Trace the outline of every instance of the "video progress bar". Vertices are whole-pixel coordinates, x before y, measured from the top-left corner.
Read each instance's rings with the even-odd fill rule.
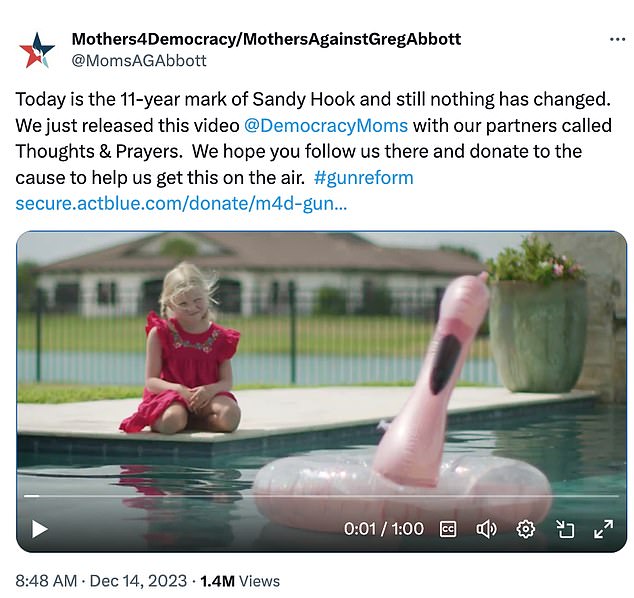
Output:
[[[507,494],[501,495],[453,495],[449,494],[435,495],[357,495],[321,494],[304,494],[300,495],[290,494],[243,494],[241,498],[272,498],[291,499],[303,498],[312,499],[316,498],[349,499],[442,499],[456,498],[465,499],[480,498],[503,499],[535,499],[542,498],[583,500],[588,499],[619,499],[622,495],[614,494],[566,494],[544,495],[511,495]],[[211,498],[216,494],[176,494],[154,495],[137,494],[129,495],[101,495],[97,494],[83,495],[61,494],[24,494],[23,499],[121,499],[138,497],[164,499],[175,499],[190,498],[194,499]],[[224,494],[220,490],[219,494]]]

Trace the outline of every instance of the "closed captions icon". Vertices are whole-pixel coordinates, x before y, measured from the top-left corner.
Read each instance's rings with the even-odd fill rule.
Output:
[[[476,533],[485,537],[489,539],[497,534],[497,525],[489,519],[487,520],[481,523],[476,525]]]
[[[457,535],[457,522],[452,520],[440,521],[440,537],[447,538],[455,538]]]

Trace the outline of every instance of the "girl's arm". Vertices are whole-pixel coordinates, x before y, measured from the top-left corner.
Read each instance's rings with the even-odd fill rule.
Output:
[[[230,359],[221,363],[219,367],[219,380],[213,384],[205,385],[204,388],[210,393],[212,397],[221,392],[227,392],[231,390],[233,386],[233,377],[231,360]]]
[[[169,382],[160,378],[162,366],[162,350],[157,328],[153,328],[147,336],[146,350],[145,385],[151,393],[159,393],[168,390],[174,390],[187,400],[191,397],[191,390],[181,384]]]
[[[192,389],[192,394],[190,403],[193,412],[199,412],[205,409],[214,396],[221,392],[226,392],[230,391],[233,385],[233,378],[231,361],[230,359],[221,363],[219,367],[219,379],[217,382]]]
[[[230,359],[221,363],[219,367],[219,378],[217,382],[191,389],[196,392],[201,392],[206,396],[211,398],[220,392],[226,392],[231,390],[233,385],[233,378],[231,361]]]

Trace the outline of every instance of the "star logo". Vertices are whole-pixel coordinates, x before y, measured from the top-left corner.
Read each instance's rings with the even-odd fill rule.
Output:
[[[52,45],[43,45],[40,40],[38,32],[36,34],[32,45],[21,45],[20,47],[29,54],[28,60],[26,65],[26,69],[36,62],[39,62],[48,68],[48,64],[46,58],[46,54],[56,46]]]

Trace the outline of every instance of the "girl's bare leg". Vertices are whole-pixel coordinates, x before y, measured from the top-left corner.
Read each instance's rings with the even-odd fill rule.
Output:
[[[151,427],[153,431],[165,434],[173,434],[184,430],[187,426],[189,414],[186,408],[182,404],[174,402],[170,405],[157,420],[154,421]]]
[[[241,416],[241,411],[236,401],[224,395],[216,395],[212,400],[205,412],[196,415],[192,422],[194,427],[208,431],[217,432],[232,432],[236,430],[240,422]]]

